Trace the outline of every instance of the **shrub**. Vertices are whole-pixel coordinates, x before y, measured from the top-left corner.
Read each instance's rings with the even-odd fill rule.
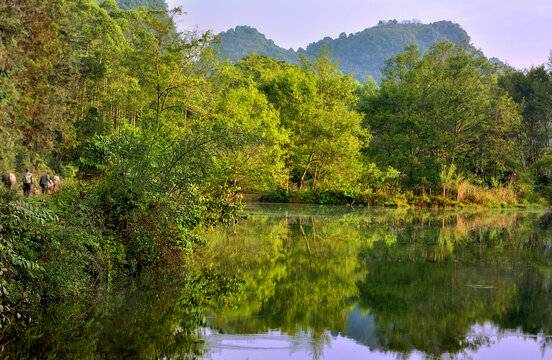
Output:
[[[211,227],[219,223],[227,223],[237,216],[242,207],[241,197],[237,195],[239,189],[227,185],[224,179],[217,179],[213,163],[217,147],[211,147],[211,143],[218,141],[217,134],[206,131],[191,135],[173,134],[168,130],[164,133],[160,130],[155,132],[141,131],[131,128],[123,128],[120,133],[97,138],[89,144],[81,159],[81,177],[92,177],[96,179],[90,189],[96,200],[94,210],[101,218],[105,231],[115,243],[112,247],[117,248],[116,243],[124,247],[124,265],[133,269],[163,263],[181,263],[185,255],[192,251],[194,244],[203,243],[202,239],[195,234],[196,230]]]
[[[101,275],[103,262],[98,238],[81,222],[75,227],[72,221],[58,216],[44,204],[37,200],[19,197],[11,192],[1,191],[0,196],[0,270],[2,274],[0,281],[0,315],[3,321],[9,321],[27,304],[34,303],[46,298],[57,298],[71,294],[77,294],[87,288],[91,281],[96,281]],[[74,212],[73,217],[80,216]]]

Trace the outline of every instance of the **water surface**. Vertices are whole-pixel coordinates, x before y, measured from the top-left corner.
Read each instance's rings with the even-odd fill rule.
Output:
[[[144,274],[117,284],[109,291],[99,292],[89,299],[72,299],[33,310],[33,321],[8,327],[0,331],[0,358],[117,358],[294,359],[434,359],[552,359],[552,216],[548,211],[524,210],[481,210],[449,211],[254,204],[245,209],[248,218],[209,233],[210,245],[193,257],[202,272],[186,271],[180,274]]]
[[[365,358],[386,359],[405,358],[552,359],[551,339],[552,323],[551,283],[552,238],[550,213],[541,211],[493,210],[446,211],[424,210],[368,209],[282,205],[253,205],[248,208],[249,218],[232,227],[220,228],[211,236],[212,244],[208,256],[209,262],[246,281],[235,308],[211,314],[207,320],[212,331],[205,332],[209,359],[271,358],[322,359]]]

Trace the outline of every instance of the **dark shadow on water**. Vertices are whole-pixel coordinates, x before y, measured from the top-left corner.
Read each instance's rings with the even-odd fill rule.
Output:
[[[120,279],[109,289],[98,289],[95,294],[48,304],[31,312],[31,321],[15,323],[0,330],[1,347],[0,358],[19,359],[43,359],[47,358],[66,359],[112,359],[201,358],[205,352],[205,344],[198,332],[198,328],[205,325],[203,307],[217,308],[223,304],[226,296],[239,288],[239,282],[215,272],[196,272],[188,271],[184,274],[146,272],[137,277]]]

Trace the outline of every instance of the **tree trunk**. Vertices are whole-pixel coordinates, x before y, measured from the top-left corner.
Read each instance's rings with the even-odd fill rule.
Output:
[[[309,168],[312,162],[313,156],[313,154],[310,154],[307,164],[301,177],[300,180],[299,186],[299,190],[302,190],[303,188],[304,179]]]

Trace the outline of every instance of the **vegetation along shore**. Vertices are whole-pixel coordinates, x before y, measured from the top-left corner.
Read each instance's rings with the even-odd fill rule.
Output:
[[[16,321],[31,321],[25,312],[29,305],[84,293],[96,287],[108,286],[116,275],[189,264],[195,250],[207,241],[199,234],[217,225],[234,222],[243,208],[242,193],[265,194],[264,201],[383,206],[457,207],[548,207],[551,201],[552,62],[523,72],[489,59],[467,42],[440,41],[423,48],[409,44],[388,58],[376,81],[371,76],[360,79],[341,72],[327,42],[297,55],[291,63],[254,53],[231,62],[220,47],[220,39],[210,32],[177,32],[174,18],[182,12],[178,9],[169,11],[164,1],[14,0],[0,6],[0,172],[15,174],[19,180],[27,167],[36,177],[47,172],[61,176],[64,186],[50,195],[22,196],[22,184],[0,191],[0,326]],[[432,26],[433,31],[450,34],[449,22]],[[215,278],[223,285],[225,275],[199,274],[193,279]],[[403,30],[396,21],[379,25]],[[419,31],[422,24],[408,24]],[[214,292],[228,291],[221,285]]]

